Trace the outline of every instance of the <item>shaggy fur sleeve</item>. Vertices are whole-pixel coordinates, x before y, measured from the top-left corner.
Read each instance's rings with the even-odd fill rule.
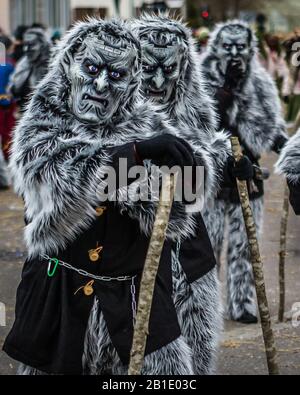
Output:
[[[205,181],[204,185],[205,193],[205,202],[209,199],[215,197],[223,180],[224,169],[230,154],[230,144],[229,135],[222,131],[218,132],[212,133],[207,133],[205,141],[193,141],[192,144],[197,160],[197,166],[204,166],[204,171]]]
[[[103,148],[100,143],[74,135],[66,117],[58,117],[40,112],[39,118],[36,106],[40,105],[34,99],[16,130],[12,147],[10,166],[12,173],[16,190],[24,199],[26,219],[28,223],[25,229],[25,238],[30,257],[45,253],[52,254],[65,247],[67,243],[73,241],[83,230],[87,229],[95,217],[95,207],[98,203],[97,192],[103,182],[106,166],[112,164],[116,149],[113,154],[111,150]]]
[[[286,176],[289,182],[295,184],[300,183],[300,129],[289,141],[283,149],[280,156],[278,161],[275,166],[275,170],[277,174],[282,174]]]
[[[277,89],[274,82],[265,70],[255,61],[252,67],[252,73],[248,81],[242,91],[236,95],[230,117],[231,124],[237,127],[239,133],[244,141],[256,156],[260,156],[263,152],[267,152],[271,150],[277,150],[277,146],[282,147],[288,138],[285,129],[285,123],[283,119],[281,107]]]
[[[259,156],[264,152],[272,150],[279,152],[288,139],[286,132],[286,126],[284,121],[279,97],[277,89],[273,80],[255,58],[252,63],[248,79],[240,90],[234,89],[229,99],[230,103],[228,108],[222,103],[223,109],[227,115],[229,125],[233,128],[237,129],[240,135],[243,140],[251,150],[255,156]],[[205,78],[207,88],[209,93],[212,97],[216,98],[220,89],[224,86],[225,81],[218,69],[216,60],[212,56],[208,55],[202,61],[201,68]]]
[[[223,132],[214,133],[207,131],[194,130],[193,139],[190,138],[191,131],[181,125],[170,125],[163,114],[155,114],[150,117],[139,108],[139,115],[142,115],[143,125],[133,122],[138,126],[131,127],[132,133],[136,134],[138,140],[156,136],[165,133],[173,134],[187,140],[192,147],[197,160],[197,165],[204,167],[205,182],[204,189],[205,195],[203,204],[211,197],[215,196],[222,180],[223,170],[230,152],[229,136]],[[148,173],[140,183],[134,182],[127,188],[123,188],[118,192],[127,198],[120,197],[117,203],[122,211],[126,211],[129,216],[139,221],[141,229],[146,235],[150,235],[154,221],[159,194],[154,195],[154,199],[147,202],[138,202],[134,200],[136,189],[143,185],[144,190],[153,190],[153,186],[155,174],[151,173],[151,167],[147,166]],[[195,212],[199,212],[200,209],[198,205],[187,205],[182,202],[174,202],[167,233],[167,237],[172,240],[183,239],[193,235],[197,226],[194,216]],[[144,130],[142,134],[140,130]]]

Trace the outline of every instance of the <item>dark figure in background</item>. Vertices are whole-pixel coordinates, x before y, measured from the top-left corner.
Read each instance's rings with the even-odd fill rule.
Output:
[[[15,62],[18,62],[24,55],[23,45],[24,35],[26,31],[30,27],[23,25],[21,25],[17,27],[13,34],[14,42],[14,46],[13,50],[12,57]]]
[[[10,77],[14,70],[14,63],[9,55],[12,45],[12,41],[7,36],[3,35],[0,38],[0,43],[4,45],[6,50],[6,55],[5,64],[0,64],[0,189],[4,189],[8,188],[9,182],[6,165],[6,161],[8,160],[8,153],[11,136],[11,133],[15,123],[14,113],[15,109],[15,105],[11,94],[7,93],[7,88]]]
[[[207,52],[202,62],[202,69],[208,89],[217,101],[220,120],[220,127],[239,137],[244,152],[252,161],[255,171],[253,181],[249,182],[250,199],[257,229],[261,230],[263,215],[263,181],[266,177],[266,173],[259,168],[259,160],[262,153],[272,151],[279,152],[288,139],[285,130],[285,123],[283,119],[280,102],[275,84],[269,75],[260,64],[257,57],[257,42],[254,34],[247,24],[239,21],[233,21],[218,26],[212,34]],[[245,323],[257,323],[255,293],[252,269],[249,257],[248,241],[236,186],[232,188],[223,188],[210,210],[207,219],[208,227],[217,258],[220,258],[223,243],[226,215],[229,221],[227,264],[228,264],[227,277],[228,314],[231,319]]]
[[[279,159],[275,167],[277,173],[286,175],[287,180],[290,191],[290,202],[294,210],[296,215],[300,215],[300,130],[293,136],[283,149]]]
[[[25,105],[29,95],[46,73],[48,69],[48,63],[50,56],[50,44],[47,38],[45,31],[39,28],[29,28],[24,35],[24,55],[17,64],[15,72],[12,78],[11,92],[17,100],[21,108]]]

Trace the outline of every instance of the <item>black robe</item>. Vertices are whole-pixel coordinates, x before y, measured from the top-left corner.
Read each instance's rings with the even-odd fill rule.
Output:
[[[131,282],[103,281],[95,280],[92,286],[94,291],[92,295],[86,297],[82,287],[92,279],[59,265],[53,277],[47,276],[48,260],[40,258],[26,260],[23,270],[22,279],[17,291],[16,316],[13,327],[6,339],[3,349],[9,356],[23,363],[47,373],[66,374],[82,374],[82,359],[85,334],[90,313],[95,295],[97,295],[111,339],[123,364],[128,364],[133,335],[133,322]],[[141,233],[138,221],[131,218],[125,213],[121,214],[113,203],[108,203],[103,214],[96,219],[90,228],[54,257],[75,267],[98,276],[134,276],[137,294],[150,238]],[[170,242],[165,242],[157,278],[150,321],[149,335],[147,340],[146,355],[166,345],[180,336],[180,331],[172,294],[171,249],[176,247]],[[197,235],[181,243],[180,261],[190,283],[209,272],[215,265],[215,257],[200,212],[197,216]],[[99,261],[94,262],[90,261],[89,250],[102,246]]]

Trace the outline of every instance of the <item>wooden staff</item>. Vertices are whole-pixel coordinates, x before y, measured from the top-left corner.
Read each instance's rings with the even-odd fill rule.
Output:
[[[176,176],[170,175],[164,175],[162,182],[162,190],[158,207],[146,259],[142,276],[139,295],[136,321],[134,329],[133,342],[130,357],[130,361],[128,375],[137,375],[141,374],[145,352],[147,337],[149,333],[149,322],[152,304],[155,282],[165,238],[174,196],[176,181]]]
[[[286,247],[287,231],[289,208],[289,190],[287,185],[286,185],[284,194],[284,198],[282,215],[281,219],[280,236],[280,240],[279,263],[279,298],[278,321],[282,323],[284,319],[285,301],[285,269]]]
[[[270,314],[266,294],[262,262],[259,249],[256,228],[250,203],[248,190],[246,181],[241,181],[237,179],[237,184],[245,225],[248,239],[256,291],[263,336],[265,346],[269,375],[275,375],[279,374],[277,362],[277,354],[275,346],[273,331],[272,331]],[[237,162],[242,158],[243,154],[237,137],[231,137],[232,150],[234,157]]]

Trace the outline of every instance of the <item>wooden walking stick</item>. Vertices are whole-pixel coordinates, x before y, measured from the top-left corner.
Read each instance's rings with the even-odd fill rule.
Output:
[[[256,291],[259,311],[266,354],[268,369],[270,375],[275,375],[279,374],[277,362],[277,354],[275,346],[273,331],[272,331],[270,314],[266,294],[262,262],[260,254],[255,224],[252,211],[250,204],[249,195],[246,181],[241,181],[237,179],[237,184],[245,225],[248,239]],[[239,161],[243,155],[238,137],[231,137],[231,141],[232,149],[235,161]]]
[[[161,256],[173,201],[176,183],[176,175],[163,175],[162,184],[162,190],[151,237],[143,272],[140,287],[136,320],[134,329],[133,342],[130,357],[130,361],[128,375],[137,375],[141,374],[145,351],[147,338],[149,331],[149,322],[152,304],[155,282]]]
[[[289,208],[289,190],[287,185],[286,185],[284,194],[284,198],[282,215],[281,219],[280,238],[279,264],[279,298],[278,321],[282,323],[284,319],[285,301],[285,269],[286,247],[287,231]]]

